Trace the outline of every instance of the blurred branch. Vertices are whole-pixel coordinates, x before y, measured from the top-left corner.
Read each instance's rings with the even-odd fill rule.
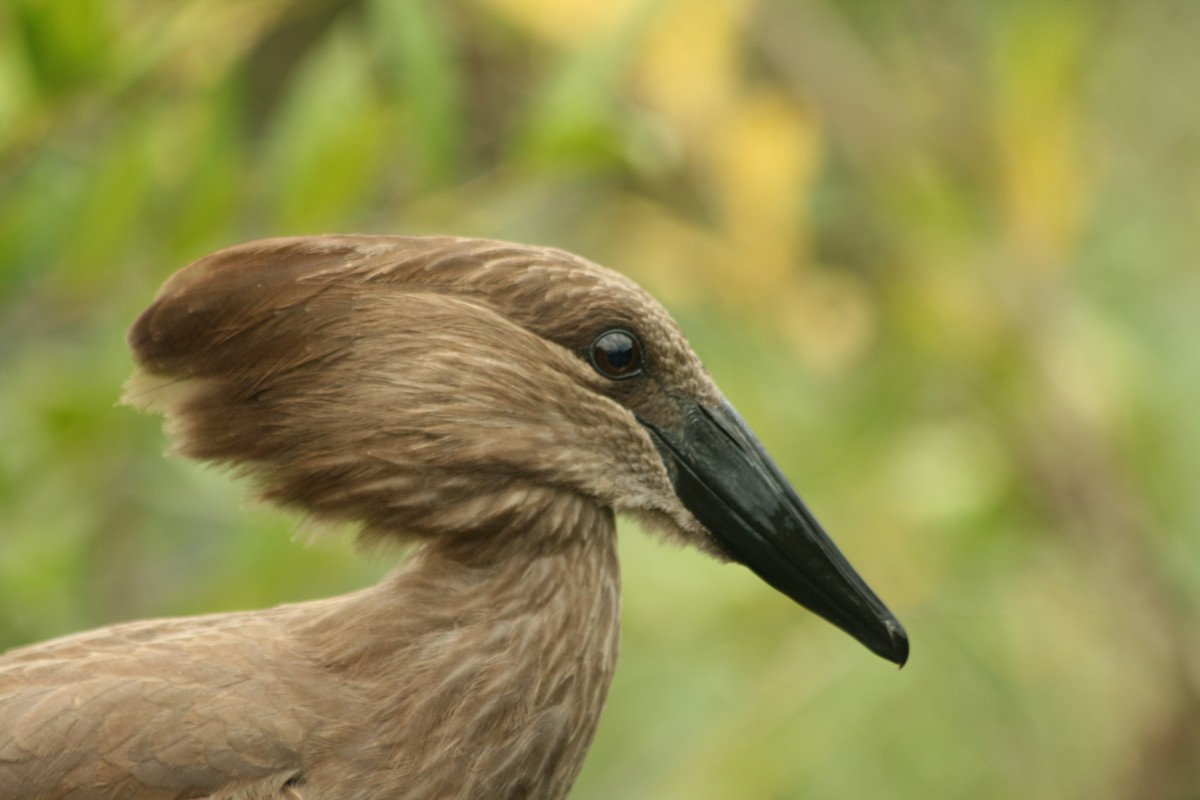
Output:
[[[1115,789],[1112,800],[1183,800],[1194,797],[1200,781],[1200,685],[1200,666],[1195,662],[1200,644],[1193,621],[1173,591],[1154,547],[1159,531],[1108,437],[1078,418],[1056,394],[1051,376],[1044,376],[1039,394],[1044,404],[1029,416],[1018,450],[1030,468],[1030,485],[1039,491],[1048,520],[1072,539],[1074,546],[1108,573],[1102,584],[1115,587],[1122,605],[1136,621],[1139,641],[1126,644],[1138,647],[1155,660],[1168,715],[1151,721],[1130,752],[1128,783]]]
[[[897,101],[901,88],[888,74],[885,68],[836,11],[820,0],[794,0],[789,2],[766,2],[752,21],[749,34],[760,46],[764,56],[799,97],[816,108],[834,135],[851,156],[867,165],[892,162],[918,144],[919,132],[916,122]]]
[[[338,18],[347,13],[364,14],[365,0],[330,0],[320,3],[293,0],[276,22],[258,41],[246,61],[244,72],[247,78],[247,107],[252,110],[246,117],[252,134],[261,133],[273,117],[273,113],[298,65],[313,46],[321,41]]]

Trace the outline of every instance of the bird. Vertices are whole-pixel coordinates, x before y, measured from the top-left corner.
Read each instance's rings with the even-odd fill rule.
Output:
[[[138,369],[125,386],[124,403],[161,415],[174,453],[247,475],[258,496],[316,522],[353,522],[363,542],[407,542],[411,551],[376,585],[342,596],[260,610],[123,623],[20,648],[0,656],[0,800],[280,800],[471,799],[554,800],[568,795],[596,731],[617,660],[620,582],[614,518],[636,516],[665,538],[747,567],[771,586],[851,635],[879,656],[903,666],[910,646],[902,625],[849,564],[712,378],[667,310],[629,278],[563,250],[483,239],[437,236],[327,235],[255,240],[204,256],[170,277],[127,334]]]

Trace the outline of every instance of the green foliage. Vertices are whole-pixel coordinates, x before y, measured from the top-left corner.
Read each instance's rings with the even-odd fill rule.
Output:
[[[303,547],[287,540],[296,520],[243,504],[244,487],[220,472],[162,457],[160,422],[114,405],[131,366],[122,332],[166,276],[207,251],[253,237],[337,231],[478,234],[563,246],[632,274],[674,310],[713,373],[856,564],[910,628],[913,662],[900,674],[738,569],[663,547],[629,525],[622,533],[625,592],[623,655],[607,714],[573,798],[1191,798],[1200,784],[1200,536],[1200,428],[1193,420],[1199,395],[1200,107],[1194,100],[1200,9],[1190,4],[1046,0],[913,4],[835,0],[353,0],[315,5],[294,0],[13,0],[0,9],[0,648],[130,618],[263,606],[341,592],[373,581],[398,556],[357,557],[338,541]]]

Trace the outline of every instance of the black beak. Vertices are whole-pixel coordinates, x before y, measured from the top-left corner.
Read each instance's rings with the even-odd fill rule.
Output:
[[[910,651],[907,636],[901,625],[847,561],[793,489],[747,425],[727,401],[713,408],[691,401],[685,407],[681,426],[669,431],[642,420],[661,452],[680,500],[732,558],[747,566],[772,586],[857,639],[871,651],[903,667]]]

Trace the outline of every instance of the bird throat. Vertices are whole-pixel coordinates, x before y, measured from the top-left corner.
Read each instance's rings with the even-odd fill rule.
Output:
[[[614,671],[618,645],[619,581],[613,513],[588,498],[558,490],[540,495],[541,513],[522,516],[521,529],[480,531],[477,543],[459,536],[451,543],[430,542],[374,588],[349,596],[299,632],[334,680],[348,684],[363,705],[347,712],[373,716],[373,725],[330,725],[330,730],[371,730],[370,741],[330,741],[329,746],[362,753],[364,764],[388,763],[388,770],[377,773],[379,795],[389,797],[564,798],[590,746]]]

